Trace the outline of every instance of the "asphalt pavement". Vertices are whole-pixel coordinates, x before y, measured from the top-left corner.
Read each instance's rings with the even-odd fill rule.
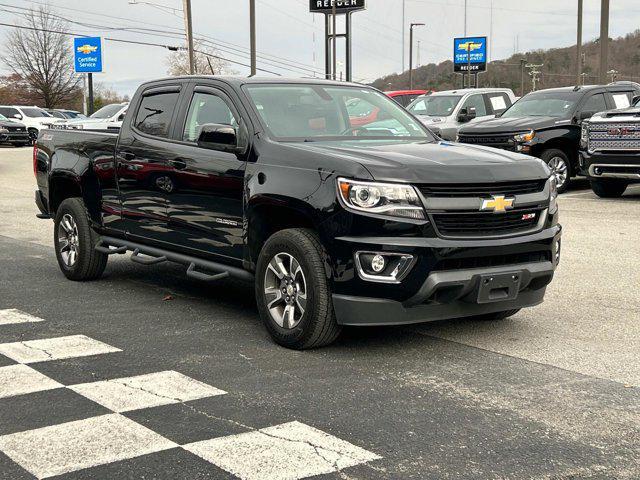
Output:
[[[409,327],[350,329],[331,347],[307,352],[289,351],[273,344],[258,319],[251,286],[231,281],[209,286],[185,277],[182,267],[166,264],[143,268],[122,256],[112,257],[102,280],[85,283],[68,282],[59,271],[52,251],[52,222],[35,219],[30,149],[1,148],[0,153],[0,479],[52,478],[76,479],[103,478],[240,478],[445,479],[634,479],[640,477],[640,323],[639,274],[640,187],[617,200],[597,199],[582,181],[560,200],[563,227],[563,260],[544,304],[501,322],[448,321]]]

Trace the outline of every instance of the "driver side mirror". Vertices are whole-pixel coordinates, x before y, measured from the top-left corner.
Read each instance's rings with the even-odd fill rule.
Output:
[[[123,113],[121,114],[117,117],[116,121],[120,122],[124,120],[125,116],[125,114]]]
[[[231,153],[239,153],[242,149],[238,141],[238,132],[234,126],[210,123],[201,125],[197,143],[199,147],[204,148]]]
[[[640,101],[640,95],[634,95],[632,99],[631,105],[634,106]]]
[[[468,122],[471,120],[476,118],[476,108],[474,107],[465,107],[460,110],[457,118],[459,122],[464,123]]]

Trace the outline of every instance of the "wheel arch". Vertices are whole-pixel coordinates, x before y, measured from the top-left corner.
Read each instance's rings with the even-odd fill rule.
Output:
[[[100,216],[99,201],[97,197],[99,190],[99,185],[89,176],[80,176],[67,172],[53,172],[49,179],[49,210],[54,215],[62,202],[68,198],[77,197],[81,197],[90,216],[93,221],[99,222]],[[91,196],[89,192],[95,192]]]
[[[541,157],[545,151],[556,149],[562,151],[568,158],[571,164],[573,177],[578,170],[578,165],[579,155],[577,146],[569,138],[559,138],[550,139],[539,147],[537,156]]]

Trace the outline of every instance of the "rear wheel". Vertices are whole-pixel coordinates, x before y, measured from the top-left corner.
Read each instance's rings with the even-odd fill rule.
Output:
[[[90,225],[88,215],[83,202],[80,198],[70,198],[63,201],[57,209],[54,225],[54,243],[59,266],[63,273],[68,279],[77,281],[94,280],[101,276],[106,266],[108,256],[96,251],[95,247],[99,240],[99,236],[94,232]]]
[[[571,163],[567,155],[562,150],[556,149],[550,149],[543,152],[541,158],[549,167],[552,173],[555,177],[558,191],[558,193],[562,193],[566,191],[569,186],[571,180],[571,176],[573,175]]]
[[[602,198],[616,198],[622,196],[628,186],[628,182],[615,179],[594,179],[590,179],[590,184],[593,192],[598,196]]]
[[[286,229],[278,232],[271,236],[264,245],[259,255],[256,274],[256,298],[261,318],[275,342],[287,348],[300,349],[316,348],[332,343],[339,335],[341,328],[336,322],[332,302],[331,293],[324,266],[325,252],[318,238],[312,231],[304,229]]]
[[[503,320],[512,316],[518,313],[521,309],[513,309],[511,310],[503,311],[474,316],[470,317],[470,319],[480,321],[494,321]]]

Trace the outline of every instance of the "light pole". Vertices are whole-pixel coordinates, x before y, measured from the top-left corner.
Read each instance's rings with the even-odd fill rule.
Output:
[[[255,0],[249,0],[250,6],[250,76],[255,76],[257,72],[256,63],[256,11]]]
[[[576,67],[576,85],[580,84],[582,69],[582,37],[583,15],[583,0],[578,0],[577,37]]]
[[[410,85],[410,89],[413,89],[413,31],[414,27],[419,26],[424,26],[424,23],[410,23],[410,40],[409,63],[409,69]]]
[[[193,36],[192,25],[191,4],[191,0],[183,0],[183,8],[188,47],[189,65],[189,70],[191,75],[195,74],[195,62],[194,51]]]
[[[608,55],[609,33],[609,0],[601,0],[601,16],[600,39],[600,65],[599,78],[600,84],[605,84],[607,81]]]

